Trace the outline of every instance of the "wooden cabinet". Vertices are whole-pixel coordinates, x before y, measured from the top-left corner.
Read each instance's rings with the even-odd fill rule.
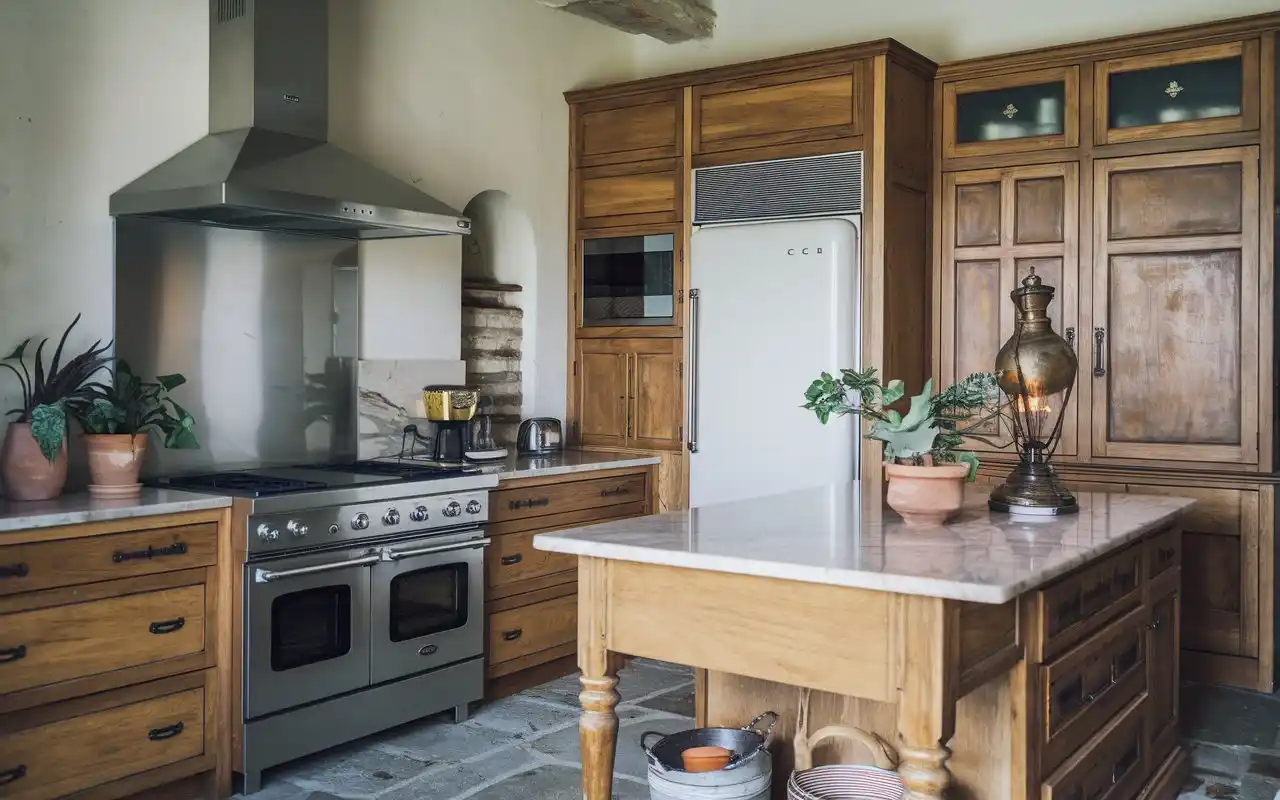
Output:
[[[999,347],[1013,334],[1015,313],[1009,294],[1032,270],[1057,291],[1049,312],[1056,332],[1075,343],[1078,306],[1077,234],[1078,184],[1077,165],[1070,163],[951,173],[943,175],[941,265],[941,380],[947,385],[975,372],[992,371]],[[976,430],[994,444],[973,443],[974,450],[999,450],[1011,444],[1008,428],[994,421]],[[1070,457],[1077,453],[1077,402],[1068,407],[1059,454]]]
[[[1079,66],[1068,66],[943,83],[942,104],[943,158],[953,158],[1076,147],[1079,143]]]
[[[594,446],[618,446],[658,450],[679,450],[683,448],[682,340],[652,339],[578,339],[574,369],[576,376],[577,437],[580,444]]]
[[[1113,58],[1095,63],[1095,142],[1104,144],[1256,130],[1259,124],[1259,40],[1251,40],[1178,49],[1160,53]]]
[[[683,104],[681,90],[674,89],[599,99],[575,105],[573,113],[574,163],[580,167],[593,167],[611,164],[678,158],[682,155]]]
[[[575,170],[575,213],[580,229],[635,225],[679,221],[682,215],[683,172],[677,159],[661,159],[650,161],[605,165]]]
[[[1147,625],[1147,681],[1150,700],[1147,725],[1148,755],[1153,767],[1165,758],[1177,743],[1179,734],[1178,727],[1181,685],[1180,680],[1180,590],[1176,575],[1173,580],[1163,581],[1164,591],[1153,596],[1149,604],[1149,621]]]
[[[1092,384],[1092,453],[1093,457],[1256,464],[1259,456],[1259,388],[1258,153],[1253,147],[1099,160],[1094,167],[1094,252],[1091,359],[1086,360]]]

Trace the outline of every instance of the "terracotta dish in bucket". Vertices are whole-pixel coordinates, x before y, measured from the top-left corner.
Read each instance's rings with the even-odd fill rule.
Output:
[[[686,749],[681,752],[681,756],[685,772],[706,772],[719,770],[727,766],[732,756],[731,751],[726,748],[717,746],[700,746]]]

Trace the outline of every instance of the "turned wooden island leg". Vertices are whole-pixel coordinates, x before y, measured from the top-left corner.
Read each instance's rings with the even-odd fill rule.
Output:
[[[899,692],[897,710],[899,774],[907,789],[906,800],[936,800],[945,796],[952,777],[945,764],[951,753],[945,746],[954,733],[956,700],[951,676],[953,648],[956,644],[956,625],[948,601],[936,598],[898,595],[897,627],[900,649],[898,673]]]
[[[580,556],[578,590],[578,661],[582,674],[580,678],[582,690],[579,696],[581,708],[579,727],[583,777],[583,800],[611,800],[618,725],[615,707],[619,701],[617,672],[622,660],[608,649],[607,612],[607,561]]]

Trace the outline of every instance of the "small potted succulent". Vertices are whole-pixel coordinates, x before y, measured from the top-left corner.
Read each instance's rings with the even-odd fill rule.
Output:
[[[59,495],[65,485],[67,470],[67,417],[88,403],[94,390],[103,386],[91,380],[97,372],[106,368],[112,357],[106,354],[112,345],[98,340],[86,350],[63,362],[62,357],[67,338],[81,318],[78,314],[62,335],[49,363],[44,361],[44,351],[49,339],[42,339],[35,348],[30,369],[27,362],[28,349],[34,339],[26,339],[0,361],[0,365],[17,377],[21,392],[21,405],[6,413],[17,417],[8,425],[0,455],[0,473],[3,477],[5,494],[9,499],[24,501],[50,499]]]
[[[140,490],[139,474],[146,449],[148,432],[155,430],[163,433],[163,443],[166,448],[193,449],[200,447],[194,433],[195,422],[193,416],[170,397],[169,392],[185,383],[185,377],[180,374],[160,375],[153,381],[145,381],[134,373],[127,362],[120,358],[116,364],[113,383],[108,387],[99,385],[93,388],[91,402],[78,408],[77,415],[84,430],[91,481],[88,492],[96,497],[128,497],[137,495]]]
[[[976,373],[934,395],[931,380],[927,380],[921,393],[910,398],[906,414],[889,407],[903,398],[906,392],[900,379],[881,384],[874,367],[860,371],[845,369],[836,377],[824,372],[806,391],[804,408],[811,410],[824,425],[833,416],[855,414],[873,421],[868,437],[884,441],[885,472],[888,479],[887,503],[910,525],[939,525],[959,511],[962,503],[963,483],[975,478],[979,460],[974,453],[958,449],[966,438],[983,439],[973,431],[984,423],[1000,416],[1002,408],[994,373]]]

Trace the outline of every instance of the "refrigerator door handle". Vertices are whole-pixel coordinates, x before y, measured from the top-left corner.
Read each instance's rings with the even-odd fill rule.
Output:
[[[700,289],[690,289],[688,294],[690,299],[689,324],[690,329],[689,342],[689,359],[690,365],[688,391],[688,449],[690,453],[698,453],[697,436],[698,402],[699,351],[698,337],[699,329],[698,317]]]

